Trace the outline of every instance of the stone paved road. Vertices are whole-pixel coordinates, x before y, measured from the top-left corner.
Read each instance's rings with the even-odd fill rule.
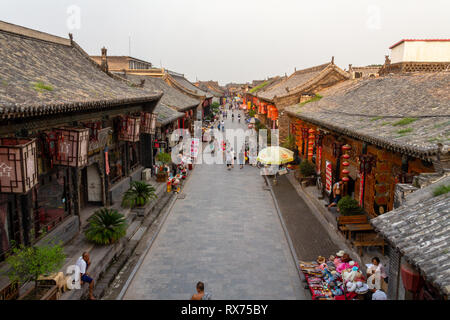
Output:
[[[237,165],[230,171],[226,170],[225,165],[197,165],[183,191],[187,198],[177,200],[165,223],[125,294],[124,299],[189,299],[194,292],[196,281],[205,281],[206,291],[211,292],[214,300],[219,299],[307,299],[301,283],[269,191],[263,189],[264,182],[257,169],[249,166],[241,170]],[[226,128],[237,127],[237,123],[227,119]]]

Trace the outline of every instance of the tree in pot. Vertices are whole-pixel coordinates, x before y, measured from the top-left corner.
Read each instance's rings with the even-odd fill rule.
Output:
[[[38,278],[42,275],[46,275],[46,276],[58,271],[63,265],[66,257],[60,244],[46,244],[48,245],[26,247],[22,245],[18,247],[13,248],[10,256],[6,260],[10,267],[8,271],[8,276],[11,282],[15,282],[17,281],[22,284],[28,281],[34,281],[35,287],[33,292],[35,300],[38,296]]]
[[[155,191],[157,190],[153,186],[142,181],[133,181],[129,190],[126,191],[123,197],[122,206],[127,207],[135,208],[136,207],[142,207],[146,205],[151,199],[156,199],[157,197]]]
[[[300,172],[303,177],[309,177],[314,175],[315,173],[315,168],[313,164],[307,160],[301,161],[299,168]]]
[[[157,181],[159,182],[163,182],[167,181],[168,177],[168,172],[164,172],[164,166],[167,164],[171,163],[171,154],[162,152],[162,153],[157,154],[156,159],[157,161],[161,162],[160,170],[159,171],[157,175]]]
[[[346,216],[363,214],[363,209],[359,206],[358,201],[347,195],[340,199],[337,205],[339,209],[339,213],[342,215]]]
[[[113,243],[122,237],[125,236],[127,227],[126,220],[123,214],[121,214],[116,210],[106,208],[102,208],[94,213],[94,214],[89,220],[89,226],[85,233],[86,238],[91,241],[97,244],[104,245]]]

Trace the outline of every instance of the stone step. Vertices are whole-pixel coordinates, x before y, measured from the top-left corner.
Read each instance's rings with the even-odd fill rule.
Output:
[[[126,238],[129,240],[130,240],[139,228],[139,225],[140,227],[142,221],[138,220],[135,220],[128,226],[126,234]]]
[[[139,241],[142,237],[146,231],[148,229],[145,227],[140,227],[134,234],[132,238],[131,237],[131,241]]]

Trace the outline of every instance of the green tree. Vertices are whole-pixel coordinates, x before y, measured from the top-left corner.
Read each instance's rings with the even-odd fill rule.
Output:
[[[105,245],[113,243],[119,239],[126,235],[127,226],[125,217],[116,210],[106,208],[102,208],[94,213],[94,214],[89,220],[89,224],[88,228],[85,233],[86,238],[91,241],[97,244]]]
[[[155,191],[157,190],[153,186],[142,181],[133,181],[129,190],[126,191],[123,197],[122,204],[124,206],[133,208],[137,206],[144,206],[148,201],[152,199],[156,199],[157,197]]]
[[[315,167],[312,163],[307,160],[302,160],[299,166],[300,173],[305,177],[308,177],[314,175],[315,173]]]
[[[345,216],[354,215],[358,215],[363,213],[363,209],[359,206],[358,201],[347,195],[340,199],[337,205],[339,209],[340,214]]]
[[[162,162],[163,164],[167,164],[171,163],[171,154],[162,152],[160,153],[158,153],[156,157],[156,160]]]
[[[37,280],[40,275],[48,275],[57,271],[63,266],[66,257],[60,244],[46,244],[48,245],[26,247],[22,245],[18,247],[13,248],[10,256],[6,260],[10,267],[8,272],[8,276],[11,282],[17,281],[22,284],[28,281],[34,281],[35,287],[35,294],[37,287]]]
[[[289,134],[285,141],[283,142],[281,146],[290,150],[294,151],[296,147],[295,142],[295,138],[294,136]]]

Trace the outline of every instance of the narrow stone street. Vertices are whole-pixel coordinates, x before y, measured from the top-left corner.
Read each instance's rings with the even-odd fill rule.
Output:
[[[214,299],[307,299],[269,191],[264,189],[265,184],[258,169],[247,165],[241,170],[237,165],[229,172],[224,165],[197,165],[182,192],[187,196],[183,199],[177,200],[158,236],[146,256],[126,292],[123,299],[189,299],[194,292],[197,281],[204,281],[206,291],[212,293]],[[231,121],[230,114],[225,127],[234,128],[245,125]]]

